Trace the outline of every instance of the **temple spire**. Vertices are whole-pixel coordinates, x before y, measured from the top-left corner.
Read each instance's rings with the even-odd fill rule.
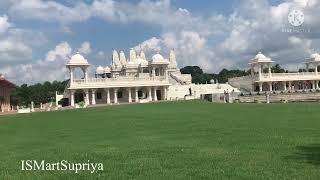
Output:
[[[137,58],[136,51],[132,48],[130,48],[129,53],[129,61],[131,61],[131,62],[135,60]]]
[[[173,48],[170,52],[169,59],[170,63],[169,67],[170,65],[170,68],[177,68],[176,56]]]
[[[117,68],[121,66],[120,60],[119,59],[119,55],[117,51],[115,50],[113,50],[112,55],[112,66],[113,68]]]
[[[120,61],[123,66],[126,65],[126,61],[127,63],[126,59],[125,54],[123,50],[121,50],[120,53]]]

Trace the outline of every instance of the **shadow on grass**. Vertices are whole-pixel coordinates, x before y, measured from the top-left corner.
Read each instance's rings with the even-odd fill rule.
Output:
[[[287,157],[289,159],[300,161],[301,161],[315,165],[320,165],[320,144],[311,144],[309,145],[301,146],[297,146],[296,149],[296,153],[292,155]]]

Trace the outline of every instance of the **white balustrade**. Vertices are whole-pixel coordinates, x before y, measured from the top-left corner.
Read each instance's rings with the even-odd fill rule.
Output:
[[[262,73],[260,78],[258,74],[255,74],[253,78],[255,82],[256,81],[269,81],[267,80],[274,81],[287,81],[304,80],[311,80],[318,79],[320,78],[320,74],[316,74],[315,72],[299,72],[295,73],[272,73],[270,78],[268,73]]]
[[[74,79],[72,85],[73,87],[86,86],[90,86],[94,87],[95,85],[100,86],[106,85],[106,86],[110,85],[111,86],[115,86],[121,84],[134,84],[139,85],[139,83],[143,83],[142,84],[146,83],[150,84],[151,83],[155,84],[160,83],[168,83],[166,80],[166,78],[161,76],[157,76],[154,78],[145,76],[141,77],[125,76],[117,76],[119,77],[107,78],[90,78],[86,81],[83,79]]]

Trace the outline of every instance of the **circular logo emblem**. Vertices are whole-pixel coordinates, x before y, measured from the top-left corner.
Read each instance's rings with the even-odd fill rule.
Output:
[[[293,26],[300,26],[304,23],[304,19],[305,17],[303,12],[299,10],[294,10],[290,11],[290,12],[288,16],[288,19],[289,23]]]

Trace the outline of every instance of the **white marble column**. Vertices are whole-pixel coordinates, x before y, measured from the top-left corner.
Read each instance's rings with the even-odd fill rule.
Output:
[[[73,83],[73,67],[71,67],[69,68],[70,74],[70,85],[74,84]]]
[[[318,63],[315,63],[315,74],[318,75]]]
[[[114,88],[114,103],[118,103],[118,96],[117,98],[118,89]]]
[[[259,63],[258,68],[258,73],[260,79],[262,76],[262,67]]]
[[[131,88],[126,89],[128,90],[128,102],[131,103],[132,102],[131,89]]]
[[[135,102],[138,102],[139,100],[138,93],[139,89],[137,88],[135,88]]]
[[[272,76],[271,69],[271,64],[269,64],[268,67],[268,72],[270,78]]]
[[[315,89],[319,89],[319,81],[316,81],[315,87],[317,88]]]
[[[289,91],[290,90],[292,90],[292,82],[290,80],[288,83],[289,88],[288,86]]]
[[[152,76],[154,80],[155,78],[155,67],[152,67]]]
[[[95,93],[96,93],[96,89],[92,89],[91,92],[91,96],[92,100],[91,98],[91,104],[94,105],[96,104]]]
[[[88,79],[88,73],[86,68],[85,70],[85,79],[86,83]]]
[[[154,94],[153,100],[156,101],[157,101],[157,95],[156,91],[157,93],[157,88],[155,87],[153,88]]]
[[[70,104],[71,106],[75,106],[74,95],[75,91],[74,93],[74,90],[70,90]]]
[[[110,96],[110,89],[108,88],[109,89],[105,89],[106,93],[106,98],[107,104],[110,104],[111,103]]]
[[[315,90],[317,88],[315,86],[316,82],[317,81],[312,81],[312,89]]]
[[[84,89],[85,95],[85,104],[88,105],[90,104],[89,99],[89,91],[87,88],[85,91]]]
[[[272,82],[267,83],[269,84],[269,91],[272,91]]]
[[[148,87],[148,97],[149,101],[152,101],[152,94],[151,87]]]
[[[285,81],[281,83],[283,83],[283,90],[286,91],[287,90],[286,86],[286,82]]]
[[[263,89],[262,88],[263,83],[262,85],[262,83],[258,83],[259,85],[259,90],[261,93]]]
[[[164,100],[167,100],[167,87],[163,87],[163,96]]]

